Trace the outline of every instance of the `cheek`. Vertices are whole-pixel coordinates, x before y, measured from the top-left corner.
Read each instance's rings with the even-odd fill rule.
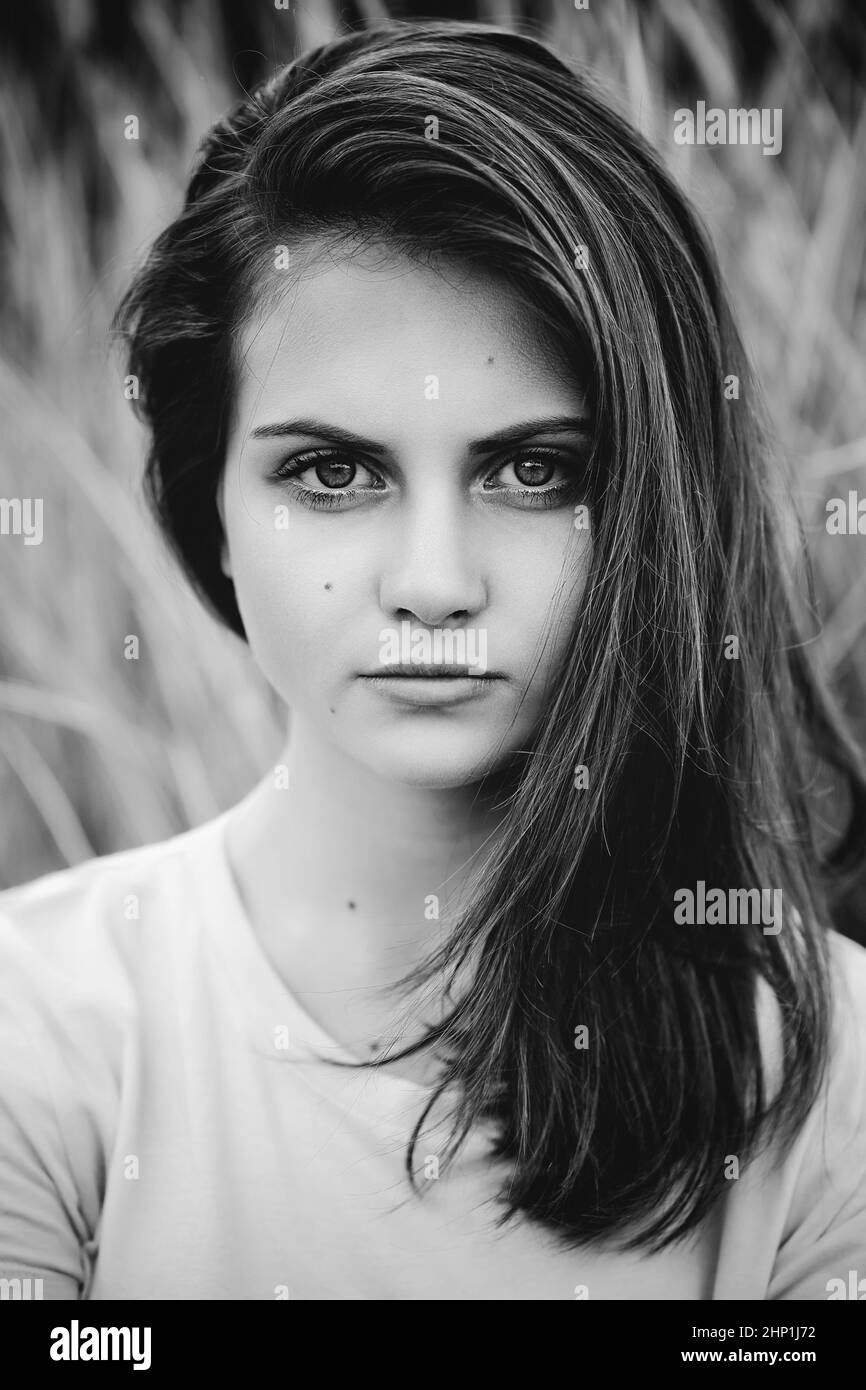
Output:
[[[510,608],[520,626],[523,636],[522,644],[527,660],[540,661],[541,668],[546,668],[569,642],[581,607],[591,559],[592,549],[589,539],[569,530],[567,534],[549,535],[546,545],[533,547],[533,551],[516,560],[506,577],[511,596]]]
[[[291,531],[278,529],[274,524],[256,524],[250,517],[226,517],[234,588],[251,650],[265,676],[283,697],[290,700],[291,692],[316,683],[317,673],[326,668],[333,649],[329,640],[351,588],[341,578],[338,555],[320,554]]]

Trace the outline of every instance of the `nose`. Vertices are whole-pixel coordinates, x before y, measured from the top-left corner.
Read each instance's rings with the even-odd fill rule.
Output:
[[[399,524],[401,529],[382,571],[380,582],[380,602],[383,612],[398,620],[413,619],[428,626],[441,626],[450,621],[463,621],[482,611],[487,601],[487,590],[479,548],[473,545],[467,522],[465,502],[442,489],[407,506]]]

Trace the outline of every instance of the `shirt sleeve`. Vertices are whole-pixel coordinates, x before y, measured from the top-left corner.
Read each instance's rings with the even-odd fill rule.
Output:
[[[786,1234],[778,1250],[766,1297],[770,1300],[826,1300],[851,1297],[866,1300],[866,950],[842,938],[834,936],[834,968],[836,1000],[831,1058],[827,1084],[799,1144],[797,1181]]]
[[[31,1280],[31,1286],[2,1286],[6,1298],[77,1299],[86,1296],[104,1187],[108,1039],[99,1025],[99,1010],[68,964],[83,956],[74,914],[61,913],[57,930],[68,944],[59,950],[57,936],[47,936],[30,921],[0,912],[0,1280]]]
[[[31,1296],[47,1299],[79,1299],[86,1277],[82,1247],[85,1234],[77,1213],[77,1199],[56,1111],[40,1051],[6,1009],[0,1024],[0,1277],[9,1280],[31,1280]]]

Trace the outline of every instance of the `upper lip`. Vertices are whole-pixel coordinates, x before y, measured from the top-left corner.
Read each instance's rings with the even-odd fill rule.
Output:
[[[383,665],[377,669],[363,673],[367,677],[387,676],[392,677],[459,677],[479,679],[497,678],[500,673],[488,671],[480,673],[473,666],[441,663],[405,663],[399,664]]]

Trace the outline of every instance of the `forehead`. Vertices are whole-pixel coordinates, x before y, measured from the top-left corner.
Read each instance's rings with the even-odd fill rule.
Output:
[[[255,310],[240,331],[236,355],[237,421],[247,429],[275,415],[271,412],[303,397],[305,406],[343,404],[354,410],[384,403],[417,402],[429,411],[431,403],[471,403],[500,413],[532,400],[572,407],[580,394],[542,321],[505,281],[454,263],[422,264],[382,245],[357,250],[288,252],[288,269],[274,270],[258,289]]]

